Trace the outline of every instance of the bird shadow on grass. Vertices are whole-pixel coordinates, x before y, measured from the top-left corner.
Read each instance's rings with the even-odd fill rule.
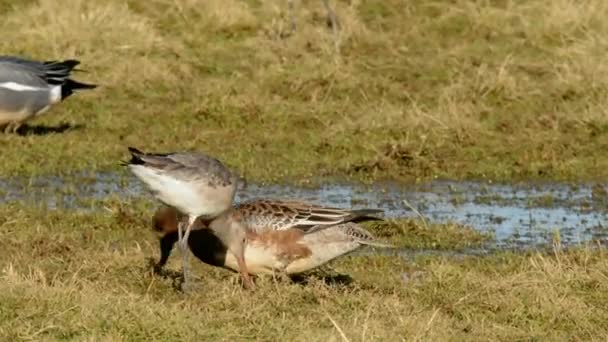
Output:
[[[17,134],[21,136],[27,136],[34,135],[39,136],[57,133],[63,133],[69,131],[79,130],[84,128],[85,126],[81,124],[74,125],[69,123],[64,122],[54,126],[44,125],[32,125],[24,124],[17,130]]]
[[[331,273],[326,271],[320,270],[321,271],[300,274],[290,275],[285,279],[293,283],[305,286],[310,284],[313,280],[320,280],[327,285],[332,286],[348,286],[353,284],[353,278],[349,275],[332,272]],[[154,275],[166,279],[170,279],[172,282],[172,287],[176,290],[182,292],[184,280],[182,272],[159,267],[157,261],[151,257],[147,258],[148,270]],[[277,280],[281,279],[279,276]]]
[[[155,259],[150,257],[146,259],[147,261],[147,265],[146,269],[151,275],[160,277],[164,279],[170,279],[172,283],[172,287],[177,291],[183,292],[183,286],[184,280],[183,273],[176,271],[160,267]]]
[[[312,279],[318,279],[327,285],[334,286],[348,286],[353,284],[354,280],[350,275],[344,274],[327,274],[324,272],[321,273],[303,274],[290,275],[291,282],[302,285],[306,285],[310,283]]]

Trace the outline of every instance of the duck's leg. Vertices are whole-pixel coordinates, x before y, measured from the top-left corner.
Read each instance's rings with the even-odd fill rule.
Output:
[[[24,121],[23,120],[21,121],[12,121],[8,123],[4,126],[4,133],[6,134],[10,133],[14,134],[17,133],[18,129],[23,125]]]
[[[18,129],[22,126],[22,122],[15,122],[13,126],[12,133],[15,134],[17,133]]]
[[[287,283],[291,282],[291,279],[286,272],[282,271],[276,271],[278,272],[273,272],[273,277],[275,280],[275,281],[277,280],[282,283]]]
[[[250,290],[254,289],[254,285],[248,270],[244,257],[244,249],[243,247],[242,252],[237,253],[233,253],[237,261],[241,278],[246,289],[250,289]]]
[[[3,130],[4,134],[8,134],[12,132],[13,128],[13,124],[15,123],[11,122],[10,122],[5,125]]]

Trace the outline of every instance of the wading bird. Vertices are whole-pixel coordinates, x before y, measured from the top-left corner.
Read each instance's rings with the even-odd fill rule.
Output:
[[[188,253],[188,239],[194,223],[197,218],[206,222],[218,232],[218,236],[222,239],[232,254],[237,263],[246,287],[251,287],[252,283],[244,259],[245,232],[240,225],[234,224],[233,215],[223,215],[231,208],[237,188],[238,176],[233,173],[218,160],[205,154],[194,152],[152,153],[145,153],[129,146],[131,160],[122,163],[128,166],[133,173],[152,190],[156,198],[166,205],[177,208],[180,212],[185,214],[187,219],[180,221],[177,227],[180,248],[182,255],[182,263],[184,279],[184,287],[188,287],[189,270]]]
[[[80,62],[78,60],[48,61],[41,62],[13,56],[0,56],[0,127],[7,133],[15,133],[23,123],[32,118],[40,115],[47,111],[51,106],[62,101],[71,95],[75,90],[96,88],[96,85],[80,83],[69,78],[70,74]]]
[[[233,209],[229,216],[236,216],[245,229],[247,240],[244,256],[249,271],[253,274],[295,274],[307,271],[323,265],[334,259],[367,245],[388,248],[394,247],[377,241],[372,234],[360,226],[359,222],[378,220],[382,219],[371,215],[383,212],[375,209],[349,210],[333,208],[297,202],[260,199],[240,204]],[[211,225],[209,229],[196,229],[188,241],[191,249],[196,257],[208,264],[225,268],[239,272],[239,265],[232,255],[226,252],[227,248],[221,237],[221,225]],[[177,240],[178,224],[186,217],[178,209],[164,206],[158,209],[153,218],[153,229],[160,233],[160,261],[154,266],[157,272],[166,264],[174,244]],[[205,226],[204,222],[198,220],[194,223],[198,226]]]

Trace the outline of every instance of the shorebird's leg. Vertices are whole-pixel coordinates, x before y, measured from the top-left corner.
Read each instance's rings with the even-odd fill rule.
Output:
[[[191,230],[194,225],[195,221],[196,221],[197,217],[188,215],[188,224],[183,237],[180,240],[181,243],[185,245],[184,246],[186,249],[188,246],[188,241]]]
[[[178,241],[180,244],[180,249],[181,247],[181,243],[183,235],[183,220],[179,220],[178,223]]]
[[[178,245],[182,259],[182,264],[184,280],[185,283],[185,279],[186,275],[185,276],[186,271],[184,267],[184,263],[183,263],[185,251],[183,250],[182,241],[183,237],[184,221],[179,219],[178,224]]]
[[[189,264],[188,241],[189,235],[194,222],[197,218],[189,215],[188,218],[188,223],[184,233],[182,234],[183,226],[184,222],[180,221],[178,225],[179,244],[182,257],[182,266],[184,280],[183,285],[184,292],[189,289]]]

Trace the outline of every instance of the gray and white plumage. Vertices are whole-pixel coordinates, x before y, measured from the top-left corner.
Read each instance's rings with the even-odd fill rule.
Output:
[[[133,173],[148,186],[159,200],[165,204],[177,208],[181,212],[193,216],[211,219],[231,208],[237,188],[239,178],[218,160],[205,154],[194,152],[145,153],[129,146],[131,159],[127,164]]]
[[[187,215],[188,221],[185,230],[181,221],[178,225],[178,231],[179,245],[182,253],[182,263],[184,279],[184,286],[188,287],[189,267],[187,246],[190,233],[197,218],[212,220],[231,209],[236,192],[239,178],[226,167],[217,159],[201,153],[193,152],[145,153],[130,146],[131,159],[125,163],[136,176],[151,189],[156,198],[166,205],[176,208],[181,212]],[[231,249],[239,263],[246,286],[252,286],[244,262],[243,250],[245,242],[244,238],[237,241],[229,241]],[[229,225],[223,228],[228,237],[240,233],[244,236],[244,231]]]
[[[48,61],[41,62],[13,56],[0,56],[0,127],[5,127],[5,132],[15,132],[24,122],[45,112],[53,105],[62,101],[79,89],[93,89],[97,85],[80,83],[69,78],[71,73],[80,62],[78,60]]]

